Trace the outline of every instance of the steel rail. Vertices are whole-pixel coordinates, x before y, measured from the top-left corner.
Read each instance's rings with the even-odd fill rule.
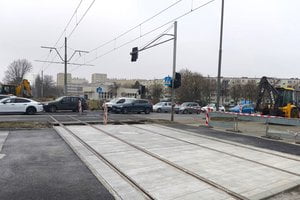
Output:
[[[79,121],[107,135],[124,143],[144,153],[169,165],[170,166],[175,168],[199,180],[212,186],[213,187],[218,189],[226,193],[232,197],[236,199],[243,200],[248,200],[248,198],[226,188],[219,184],[191,171],[176,164],[168,160],[163,158],[158,155],[151,152],[145,149],[135,145],[114,135],[95,126],[75,118],[76,117],[69,116],[75,120]]]
[[[240,156],[232,154],[233,153],[229,153],[219,150],[218,150],[214,148],[208,147],[204,145],[199,144],[192,142],[191,142],[181,139],[171,136],[166,135],[150,130],[139,127],[133,125],[129,125],[131,126],[144,131],[150,132],[150,133],[162,136],[173,139],[179,141],[196,146],[220,153],[233,157],[247,161],[257,164],[262,165],[266,167],[270,168],[283,172],[293,175],[298,176],[300,176],[300,174],[286,170],[275,167],[270,165],[253,160]]]
[[[59,126],[63,128],[70,134],[79,142],[91,152],[101,160],[105,162],[105,164],[115,171],[116,172],[125,180],[135,188],[139,191],[148,199],[154,200],[155,198],[148,192],[144,189],[137,183],[131,178],[124,173],[115,165],[102,155],[98,152],[92,147],[74,133],[62,123],[56,119],[56,118],[51,115],[49,115],[52,120],[53,120],[60,125]],[[80,121],[84,124],[88,124],[87,123],[77,119],[70,116],[69,117],[78,120],[76,121]]]
[[[296,161],[300,162],[300,159],[290,157],[282,155],[279,154],[266,151],[255,148],[250,147],[243,145],[232,142],[228,142],[220,139],[214,138],[208,136],[200,135],[194,132],[191,132],[183,130],[172,128],[165,126],[152,124],[152,125],[157,127],[166,129],[179,132],[183,134],[187,134],[202,138],[204,138],[210,140],[216,141],[222,143],[243,148],[248,149],[255,151],[272,155],[280,157],[287,159]]]

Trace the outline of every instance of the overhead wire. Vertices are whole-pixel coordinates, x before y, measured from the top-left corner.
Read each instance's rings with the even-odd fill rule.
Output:
[[[74,28],[72,30],[68,36],[69,39],[74,32],[83,19],[86,15],[96,0],[93,0],[92,2],[87,9],[80,19],[76,24]]]
[[[158,12],[154,15],[146,19],[137,25],[131,28],[114,38],[102,44],[95,48],[90,50],[89,52],[92,52],[104,46],[105,46],[110,43],[113,42],[118,39],[132,31],[139,27],[141,28],[141,26],[154,18],[171,8],[176,5],[182,1],[184,0],[177,0],[177,1],[165,8]]]
[[[67,29],[74,17],[77,13],[77,12],[83,1],[84,0],[80,0],[80,1],[77,6],[68,22],[62,32],[59,37],[56,41],[53,46],[56,47],[58,43],[61,39],[62,37],[65,33]],[[41,70],[45,71],[51,64],[52,63],[48,63],[48,66],[45,67],[46,63],[41,67]],[[48,61],[48,59],[52,51],[49,51],[49,52],[45,60]],[[54,60],[57,56],[57,54],[54,54],[56,55],[52,58],[51,62],[55,61]]]
[[[108,54],[125,46],[139,39],[140,38],[150,34],[151,33],[179,19],[199,9],[208,5],[217,0],[211,0],[207,2],[186,12],[179,16],[174,18],[171,20],[149,31],[129,41],[122,44],[117,47],[115,47],[112,49],[100,55],[95,57],[95,58],[90,60],[85,63],[88,64]]]

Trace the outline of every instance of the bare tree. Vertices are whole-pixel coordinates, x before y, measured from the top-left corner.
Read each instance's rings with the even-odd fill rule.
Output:
[[[241,94],[242,88],[241,84],[235,84],[231,86],[230,91],[230,95],[233,100],[234,100],[234,101],[236,105],[242,96],[242,92]]]
[[[45,75],[43,79],[43,81],[40,76],[39,74],[35,79],[34,88],[33,87],[34,95],[34,96],[38,98],[42,97],[42,92],[41,92],[43,89],[43,97],[50,97],[52,98],[60,96],[63,94],[63,89],[56,86],[54,80],[53,81],[53,76],[49,75]]]
[[[149,91],[150,96],[152,99],[152,103],[154,103],[154,104],[158,102],[159,102],[160,99],[162,95],[163,89],[163,85],[159,83],[156,82],[156,81],[150,86]]]
[[[19,59],[14,61],[7,67],[9,68],[5,71],[5,75],[4,82],[5,82],[9,84],[20,84],[24,78],[24,76],[32,70],[32,65],[28,60],[24,59]]]
[[[204,100],[203,89],[205,86],[205,81],[203,77],[200,73],[193,72],[187,69],[180,71],[181,75],[181,85],[182,86],[177,89],[176,90],[176,94],[177,100],[181,102],[190,101],[195,101],[201,104],[203,104]]]
[[[248,83],[242,86],[242,96],[245,100],[249,100],[253,102],[255,102],[257,98],[258,92],[258,87],[256,83],[254,82],[248,82]]]

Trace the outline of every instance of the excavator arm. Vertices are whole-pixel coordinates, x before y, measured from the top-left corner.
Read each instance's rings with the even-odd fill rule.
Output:
[[[265,114],[274,114],[279,111],[278,110],[280,94],[277,89],[276,89],[271,85],[267,79],[265,76],[261,78],[258,89],[258,96],[255,109],[257,111],[262,111],[264,115]],[[266,91],[270,101],[269,109],[268,107],[261,108],[261,104]],[[270,113],[271,112],[273,113]]]

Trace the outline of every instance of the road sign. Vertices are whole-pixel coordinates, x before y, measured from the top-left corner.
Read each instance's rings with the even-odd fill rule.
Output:
[[[98,93],[103,93],[104,92],[103,88],[99,87],[96,89],[97,94]]]
[[[172,77],[168,76],[164,78],[164,85],[167,86],[171,87],[172,85]]]

